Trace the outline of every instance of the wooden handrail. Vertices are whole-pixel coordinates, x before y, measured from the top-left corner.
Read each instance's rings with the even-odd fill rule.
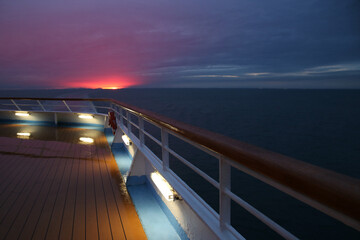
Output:
[[[280,154],[265,150],[255,146],[203,129],[136,107],[130,105],[113,99],[53,98],[0,98],[0,100],[8,99],[21,100],[54,100],[77,101],[107,101],[119,105],[129,111],[173,132],[182,136],[208,149],[224,156],[232,161],[236,164],[240,164],[254,173],[254,176],[323,212],[360,231],[360,180],[350,177],[294,159]]]

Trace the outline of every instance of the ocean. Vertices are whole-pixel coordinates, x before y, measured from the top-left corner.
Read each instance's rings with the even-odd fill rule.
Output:
[[[74,90],[0,91],[0,96],[45,97],[64,96],[81,97],[112,98],[145,109],[215,132],[328,169],[356,178],[360,178],[360,90],[322,90],[258,89],[152,89],[90,90],[78,89]],[[352,229],[261,182],[232,168],[232,189],[235,193],[293,233],[301,239],[360,239],[360,233]],[[278,239],[279,237],[253,217],[232,203],[232,224],[241,234],[250,239]],[[171,158],[170,166],[178,174],[211,206],[217,211],[218,196],[210,184],[201,179],[197,179],[191,171]],[[214,178],[218,178],[217,161],[201,154],[195,150],[183,151],[187,159]],[[180,151],[184,150],[180,143],[173,141],[173,146]]]

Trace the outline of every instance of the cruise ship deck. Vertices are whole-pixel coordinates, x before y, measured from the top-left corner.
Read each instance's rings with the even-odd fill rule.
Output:
[[[95,129],[91,130],[79,128],[2,124],[0,130],[0,239],[147,239],[144,231],[115,161],[103,132]],[[91,137],[95,142],[88,141]],[[81,141],[85,137],[85,142]]]
[[[241,207],[284,239],[300,239],[291,232],[269,217],[241,197],[232,186],[240,179],[238,173],[245,173],[316,209],[356,230],[360,230],[359,205],[360,199],[359,180],[254,146],[111,99],[2,98],[0,104],[0,185],[0,240],[7,239],[169,239],[245,239],[237,223],[231,221],[236,217],[241,217],[237,207]],[[191,151],[201,151],[207,164],[211,163],[218,176],[206,172],[194,159],[197,153]],[[208,199],[200,196],[199,185],[202,191],[211,191],[218,201],[209,206]],[[195,179],[195,185],[186,183],[189,178]],[[193,156],[186,155],[190,150]],[[259,228],[250,228],[255,231]]]

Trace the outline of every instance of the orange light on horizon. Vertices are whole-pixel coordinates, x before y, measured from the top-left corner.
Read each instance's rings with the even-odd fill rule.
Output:
[[[108,89],[112,90],[121,89],[118,87],[104,87],[101,89]]]
[[[95,89],[99,88],[104,89],[109,89],[113,90],[125,88],[138,85],[141,84],[139,81],[132,79],[124,77],[98,77],[94,78],[72,79],[67,80],[64,84],[66,87],[77,88],[88,88]]]

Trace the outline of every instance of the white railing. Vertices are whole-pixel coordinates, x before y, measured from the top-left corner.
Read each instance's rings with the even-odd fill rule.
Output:
[[[86,113],[107,114],[110,108],[109,107],[110,103],[109,103],[108,99],[99,100],[94,102],[102,102],[108,106],[93,105],[94,101],[90,99],[81,99],[69,98],[65,99],[43,98],[0,98],[0,110],[7,111],[11,110],[16,111],[28,111],[51,112],[77,112]],[[84,104],[74,104],[74,102],[80,102]]]
[[[182,192],[181,197],[185,199],[191,205],[196,201],[203,206],[194,208],[195,211],[207,210],[219,223],[218,226],[220,227],[219,231],[225,229],[229,231],[235,236],[240,239],[244,239],[231,225],[231,199],[242,207],[285,239],[298,239],[298,238],[245,201],[231,191],[231,166],[240,170],[237,164],[233,164],[231,160],[220,154],[210,150],[163,127],[140,115],[119,106],[114,107],[114,105],[110,107],[115,113],[120,128],[143,153],[157,170],[168,180],[175,190],[182,189],[186,189],[187,193]],[[219,191],[219,214],[212,208],[177,175],[169,168],[169,156],[170,154],[208,182]],[[217,181],[176,152],[169,147],[169,134],[184,141],[218,159],[219,163],[219,181]],[[159,140],[144,129],[144,121],[160,129],[161,133],[161,140]],[[145,135],[149,138],[161,148],[161,160],[145,143]],[[130,116],[136,117],[139,123],[138,125],[132,121]],[[133,127],[139,131],[139,137],[132,132]],[[211,219],[204,218],[203,222],[211,222]],[[205,216],[204,214],[199,214]]]

